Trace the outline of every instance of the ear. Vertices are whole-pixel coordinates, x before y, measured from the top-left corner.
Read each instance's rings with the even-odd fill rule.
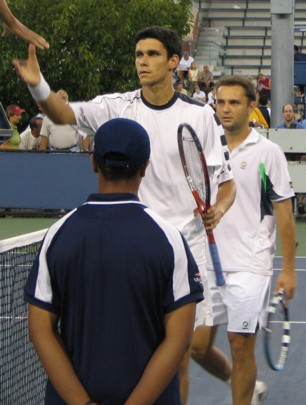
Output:
[[[94,155],[91,155],[91,160],[92,168],[94,172],[94,173],[98,173],[98,165],[94,157]]]
[[[179,59],[180,60],[178,55],[176,54],[172,55],[169,59],[168,64],[169,62],[169,70],[173,70],[176,69],[179,63]]]
[[[249,104],[248,111],[249,109],[249,115],[253,112],[256,107],[256,101],[251,101]]]
[[[150,163],[149,159],[143,166],[140,171],[140,175],[141,177],[145,177],[145,174],[146,170]]]

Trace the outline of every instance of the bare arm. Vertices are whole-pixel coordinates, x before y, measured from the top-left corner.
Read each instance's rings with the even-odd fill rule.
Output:
[[[18,19],[16,19],[10,10],[5,0],[0,0],[0,16],[5,23],[4,30],[2,34],[4,36],[11,32],[23,39],[42,49],[49,48],[48,42],[42,37],[22,24]]]
[[[196,303],[191,303],[165,316],[165,320],[166,336],[153,355],[146,367],[140,380],[128,398],[124,405],[150,405],[154,403],[170,382],[174,376],[190,344],[194,325]]]
[[[40,150],[44,151],[48,149],[49,141],[48,142],[48,137],[44,136],[41,136],[40,139],[40,145],[39,150]]]
[[[46,97],[42,100],[36,100],[43,108],[49,118],[56,124],[65,124],[76,125],[76,121],[74,113],[70,106],[57,94],[52,91],[46,94]],[[24,59],[20,60],[14,59],[13,63],[20,78],[29,86],[36,89],[42,84],[42,77],[40,71],[40,67],[36,55],[35,46],[29,45],[28,59]],[[45,90],[43,94],[47,93]]]
[[[36,351],[48,376],[56,390],[65,402],[69,405],[83,405],[89,398],[89,396],[77,377],[63,344],[57,331],[58,318],[56,315],[29,304],[29,332],[30,338],[34,345]]]
[[[290,199],[273,203],[277,226],[278,236],[280,241],[283,260],[283,269],[276,281],[275,290],[278,291],[280,287],[286,289],[286,298],[289,299],[293,298],[297,284],[295,268],[296,237],[295,232],[295,224],[292,209],[292,204]]]
[[[208,210],[207,214],[202,215],[203,222],[207,230],[211,230],[215,228],[218,224],[223,216],[231,206],[235,200],[236,192],[236,188],[234,180],[230,180],[220,184],[219,186],[215,204]]]

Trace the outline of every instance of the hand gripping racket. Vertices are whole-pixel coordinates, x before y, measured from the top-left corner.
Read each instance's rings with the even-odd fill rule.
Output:
[[[179,126],[177,135],[179,152],[183,168],[189,187],[198,207],[199,213],[201,214],[207,211],[210,207],[210,184],[209,175],[205,158],[202,147],[196,134],[192,127],[188,123],[184,123]],[[206,231],[208,239],[210,252],[216,278],[216,283],[219,287],[225,284],[220,260],[213,233],[212,231]]]
[[[285,296],[285,291],[281,288],[278,293],[274,295],[269,304],[267,312],[267,320],[266,327],[263,329],[264,333],[264,348],[266,359],[269,365],[273,370],[280,371],[284,369],[288,354],[290,342],[290,325],[288,308],[284,302]]]

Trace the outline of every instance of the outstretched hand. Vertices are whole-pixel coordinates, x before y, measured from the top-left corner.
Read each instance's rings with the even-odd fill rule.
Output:
[[[13,23],[9,26],[7,24],[3,24],[3,29],[2,36],[6,36],[12,33],[16,35],[26,41],[32,44],[41,49],[48,49],[49,47],[49,43],[42,37],[22,24],[19,20],[15,19]]]
[[[23,81],[27,84],[33,86],[37,86],[40,81],[40,67],[36,55],[36,49],[34,45],[30,44],[28,48],[28,59],[14,59],[12,62],[15,67],[16,71],[18,75],[21,79]]]

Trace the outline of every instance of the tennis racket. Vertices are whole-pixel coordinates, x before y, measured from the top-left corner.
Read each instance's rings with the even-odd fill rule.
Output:
[[[281,288],[278,293],[274,295],[269,304],[267,312],[267,321],[266,326],[263,330],[264,332],[264,348],[266,359],[269,365],[273,370],[280,371],[284,369],[288,354],[290,342],[290,329],[289,312],[287,307],[284,302],[285,298],[285,291]]]
[[[179,126],[177,135],[179,152],[183,168],[189,187],[198,207],[199,213],[201,214],[207,211],[210,207],[210,196],[211,196],[209,175],[205,157],[203,153],[202,147],[196,134],[192,127],[188,123],[184,123]],[[221,286],[225,284],[221,264],[215,239],[212,231],[206,231],[208,239],[210,252],[214,269],[217,285]]]

